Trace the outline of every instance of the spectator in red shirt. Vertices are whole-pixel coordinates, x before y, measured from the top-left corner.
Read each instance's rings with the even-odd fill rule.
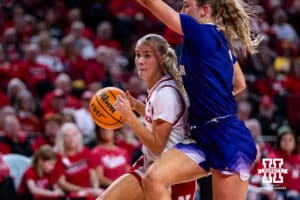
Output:
[[[58,88],[49,94],[51,94],[51,99],[49,99],[49,104],[47,107],[42,105],[42,110],[45,115],[50,114],[63,114],[63,109],[67,107],[67,98],[66,96],[61,89]],[[48,93],[47,97],[49,95]]]
[[[264,183],[263,179],[263,175],[259,173],[259,170],[263,169],[262,159],[263,157],[261,150],[260,145],[256,144],[257,150],[257,154],[256,159],[253,164],[250,170],[250,174],[249,181],[248,189],[247,200],[256,200],[260,199],[271,200],[275,200],[276,194],[270,183]]]
[[[118,1],[120,0],[111,0],[109,4],[109,9],[111,13],[119,19],[124,20],[134,20],[142,10],[142,9],[137,2],[128,0]]]
[[[7,83],[8,85],[9,80],[15,76],[15,72],[14,65],[11,64],[7,59],[3,48],[0,45],[0,90],[1,90],[5,91],[6,89]]]
[[[68,27],[67,28],[65,31],[66,34],[69,34],[72,28],[71,27],[73,22],[82,21],[82,17],[81,10],[78,8],[71,8],[73,9],[69,10],[67,17],[68,17],[68,22],[70,26]],[[82,35],[83,37],[89,39],[89,40],[93,40],[94,38],[95,37],[93,32],[89,27],[85,26],[83,30]]]
[[[61,44],[62,42],[62,46],[61,51],[59,56],[63,63],[64,67],[64,71],[70,76],[72,80],[83,79],[83,76],[86,65],[87,65],[85,60],[83,59],[81,55],[73,46],[74,40],[75,42],[75,37],[71,35],[68,35],[63,38]]]
[[[259,95],[263,95],[265,94],[273,97],[277,95],[281,95],[285,94],[285,89],[281,80],[278,79],[278,75],[273,65],[268,65],[264,72],[265,74],[263,78],[259,79],[254,82],[254,87],[257,92]]]
[[[106,46],[111,47],[117,50],[121,50],[121,45],[119,41],[113,39],[113,27],[110,21],[102,21],[98,26],[96,30],[96,37],[94,41],[94,44],[95,48],[102,45]]]
[[[65,191],[71,193],[81,193],[92,194],[96,196],[100,194],[102,190],[99,189],[99,183],[96,175],[90,164],[90,152],[83,144],[82,138],[82,134],[77,126],[73,123],[65,123],[61,128],[59,133],[55,144],[55,148],[59,155],[57,164],[55,168],[55,175],[58,179],[58,185]]]
[[[83,32],[85,28],[85,24],[81,21],[74,21],[73,23],[72,21],[70,33],[67,35],[70,35],[75,38],[73,45],[73,49],[74,47],[76,51],[81,54],[81,56],[85,59],[89,59],[94,58],[95,54],[95,50],[93,45],[92,40],[88,39],[83,36]]]
[[[47,66],[37,63],[36,59],[38,52],[38,48],[35,44],[31,44],[26,46],[25,51],[25,56],[24,60],[20,63],[19,68],[19,75],[18,75],[21,79],[23,81],[27,84],[29,88],[33,93],[38,95],[39,98],[41,98],[48,92],[49,92],[52,87],[52,86],[54,75]]]
[[[54,147],[55,141],[56,138],[59,130],[60,130],[62,123],[62,116],[59,114],[47,114],[44,116],[43,125],[43,130],[40,136],[37,137],[32,143],[32,148],[34,152],[36,150],[43,145],[47,145],[46,144],[51,146]]]
[[[63,97],[64,103],[63,105],[59,106],[59,109],[66,108],[70,108],[77,109],[81,107],[81,104],[78,98],[71,94],[72,86],[72,82],[71,77],[64,73],[60,73],[56,78],[54,83],[56,89],[50,92],[43,98],[41,103],[41,107],[44,113],[45,114],[54,110],[56,112],[60,112],[63,110],[58,110],[53,107],[53,102],[52,100],[58,97]]]
[[[274,100],[271,96],[265,95],[264,95],[260,97],[259,103],[258,114],[254,117],[258,119],[261,125],[262,129],[262,134],[265,135],[271,135],[275,136],[278,128],[286,121],[278,111],[278,106],[279,105],[275,104]]]
[[[15,64],[21,61],[23,57],[23,50],[21,44],[22,44],[19,40],[18,42],[17,32],[15,27],[10,27],[6,29],[5,29],[3,34],[2,43],[2,47],[5,53],[6,57],[11,64]]]
[[[57,74],[64,71],[64,67],[61,60],[60,59],[56,54],[55,56],[55,51],[54,47],[51,43],[51,39],[49,33],[45,31],[43,32],[41,32],[38,37],[38,42],[39,52],[36,59],[37,61],[37,63],[47,66],[50,70],[52,72],[55,74]]]
[[[14,106],[16,110],[18,119],[19,119],[21,125],[21,129],[31,135],[34,136],[40,133],[41,129],[40,125],[40,121],[35,113],[36,109],[36,105],[37,105],[30,91],[26,90],[22,90],[18,92],[16,100],[15,106]]]
[[[278,129],[278,133],[276,143],[274,155],[272,155],[269,157],[283,159],[283,164],[282,168],[287,169],[287,174],[282,174],[284,182],[278,186],[286,187],[286,191],[281,192],[285,199],[290,200],[296,200],[300,199],[300,158],[299,147],[297,143],[297,138],[295,134],[291,128],[287,125],[283,125]]]
[[[3,131],[4,123],[6,116],[10,115],[15,116],[16,116],[16,112],[14,108],[11,106],[8,105],[3,107],[0,110],[0,136],[3,136]]]
[[[16,100],[17,94],[20,92],[18,91],[27,90],[27,88],[25,84],[18,78],[13,78],[8,82],[7,89],[7,94],[9,99],[11,103],[11,105],[14,105]]]
[[[65,196],[64,192],[56,185],[52,175],[55,166],[56,160],[56,154],[52,148],[52,147],[46,145],[41,147],[34,153],[32,162],[32,166],[27,169],[24,173],[18,190],[20,197],[24,200],[54,200],[59,199]]]
[[[95,59],[91,60],[89,60],[88,64],[85,68],[84,74],[84,78],[87,85],[88,84],[95,82],[101,82],[104,80],[105,76],[105,66],[107,57],[107,53],[106,51],[107,47],[105,46],[101,46],[97,48],[96,51]]]
[[[130,166],[130,160],[129,155],[126,149],[120,147],[115,144],[115,131],[111,129],[103,129],[97,126],[96,129],[96,135],[99,142],[97,146],[93,148],[91,157],[92,165],[95,169],[100,183],[102,187],[107,187],[115,180],[119,177],[126,173]]]
[[[27,156],[31,156],[32,152],[32,151],[29,139],[27,138],[25,133],[21,130],[20,124],[18,120],[15,116],[11,115],[7,115],[4,119],[3,134],[3,136],[0,136],[0,153],[4,154],[15,153],[21,154]]]
[[[294,61],[291,69],[291,73],[288,75],[284,81],[284,85],[286,89],[289,93],[294,94],[300,95],[300,61]]]

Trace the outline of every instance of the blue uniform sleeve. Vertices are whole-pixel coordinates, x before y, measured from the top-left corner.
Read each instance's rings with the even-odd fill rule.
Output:
[[[201,55],[206,56],[210,55],[216,51],[217,47],[217,42],[216,37],[212,34],[211,25],[203,24],[198,23],[195,19],[188,15],[182,14],[180,14],[180,18],[181,26],[184,36],[185,41],[198,47],[197,50]]]

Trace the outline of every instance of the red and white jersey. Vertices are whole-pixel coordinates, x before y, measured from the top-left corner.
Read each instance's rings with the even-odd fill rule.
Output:
[[[148,95],[146,99],[145,116],[145,123],[147,128],[152,131],[152,121],[159,119],[169,122],[173,125],[168,141],[164,150],[165,151],[171,148],[176,144],[184,140],[187,132],[187,107],[185,104],[184,99],[179,90],[174,79],[170,75],[166,75],[159,81],[148,91]],[[144,166],[147,169],[153,161],[157,159],[158,156],[154,154],[143,144],[142,151],[145,159]]]

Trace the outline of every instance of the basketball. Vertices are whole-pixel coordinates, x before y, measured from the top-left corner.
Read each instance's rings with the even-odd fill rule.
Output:
[[[90,101],[90,107],[89,107],[91,115],[95,123],[99,126],[106,129],[115,129],[119,128],[124,125],[125,121],[124,117],[118,112],[115,109],[113,105],[114,105],[115,101],[119,95],[123,93],[124,92],[120,89],[115,87],[106,87],[97,91],[92,97]]]

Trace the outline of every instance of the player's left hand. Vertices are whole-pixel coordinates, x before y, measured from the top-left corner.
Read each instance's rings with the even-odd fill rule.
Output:
[[[115,102],[114,107],[121,115],[125,118],[131,114],[132,110],[130,102],[127,96],[125,95],[127,94],[123,94],[119,95]]]

